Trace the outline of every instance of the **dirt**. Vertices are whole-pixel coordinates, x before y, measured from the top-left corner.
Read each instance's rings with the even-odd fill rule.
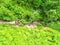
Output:
[[[0,24],[13,24],[17,25],[22,24],[20,21],[8,21],[10,22],[0,20]],[[38,21],[34,21],[36,22],[31,22],[33,23],[29,24],[24,25],[24,27],[31,28],[36,28],[37,27],[36,24],[40,23]]]
[[[0,20],[0,24],[6,24],[4,23],[13,25],[14,23],[18,28],[19,26],[17,25],[22,24],[20,21],[8,21],[10,22]],[[37,24],[41,22],[38,21],[37,21],[33,22],[34,23],[24,25],[24,27],[29,28],[37,28]],[[45,30],[49,30],[50,28],[42,26],[41,28],[43,28]]]

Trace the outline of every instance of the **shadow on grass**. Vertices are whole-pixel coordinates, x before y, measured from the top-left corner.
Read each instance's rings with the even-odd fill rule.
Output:
[[[49,27],[58,31],[60,31],[60,22],[52,22],[48,24],[47,23],[47,27]]]

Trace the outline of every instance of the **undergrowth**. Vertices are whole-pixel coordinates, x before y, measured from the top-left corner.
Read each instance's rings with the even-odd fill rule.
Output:
[[[20,26],[17,27],[16,25],[8,25],[2,24],[4,25],[0,25],[0,45],[60,45],[60,32],[56,30],[51,28],[52,29],[44,29],[40,27],[36,28],[27,28]]]

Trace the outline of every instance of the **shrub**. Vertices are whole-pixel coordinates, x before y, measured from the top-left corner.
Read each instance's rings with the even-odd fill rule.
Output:
[[[36,21],[36,20],[43,20],[44,22],[52,21],[55,20],[56,21],[56,20],[60,20],[60,11],[59,10],[60,8],[59,8],[60,6],[58,5],[59,4],[59,1],[58,0],[34,0],[33,2],[32,0],[8,0],[8,1],[6,0],[4,1],[4,0],[2,0],[0,1],[0,20],[7,20],[7,21],[10,21],[10,20],[17,20],[19,19],[22,20],[23,23],[27,22],[28,23],[32,22],[32,21]],[[25,22],[24,21],[25,21]]]
[[[49,1],[45,0],[42,0],[42,6],[41,4],[40,9],[42,13],[44,19],[42,20],[46,21],[50,21],[57,20],[58,19],[58,15],[57,11],[58,7],[58,2],[60,1],[56,0],[47,0]]]
[[[33,45],[31,44],[36,45],[60,45],[60,32],[56,30],[52,29],[51,29],[47,27],[47,29],[45,28],[46,29],[42,28],[38,27],[40,28],[29,28],[19,27],[21,26],[17,27],[15,26],[17,25],[10,25],[4,24],[6,25],[0,25],[0,45]]]

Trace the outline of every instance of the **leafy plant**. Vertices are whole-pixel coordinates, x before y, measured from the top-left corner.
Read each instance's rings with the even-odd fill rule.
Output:
[[[4,45],[2,44],[6,45],[10,45],[8,44],[13,45],[21,45],[19,44],[24,45],[32,45],[30,44],[39,45],[46,45],[44,44],[51,45],[60,45],[59,41],[60,43],[60,32],[56,31],[58,30],[51,29],[47,28],[49,29],[39,28],[41,27],[35,28],[30,28],[20,27],[22,26],[16,27],[18,26],[14,25],[2,24],[4,25],[0,25],[0,45]]]

